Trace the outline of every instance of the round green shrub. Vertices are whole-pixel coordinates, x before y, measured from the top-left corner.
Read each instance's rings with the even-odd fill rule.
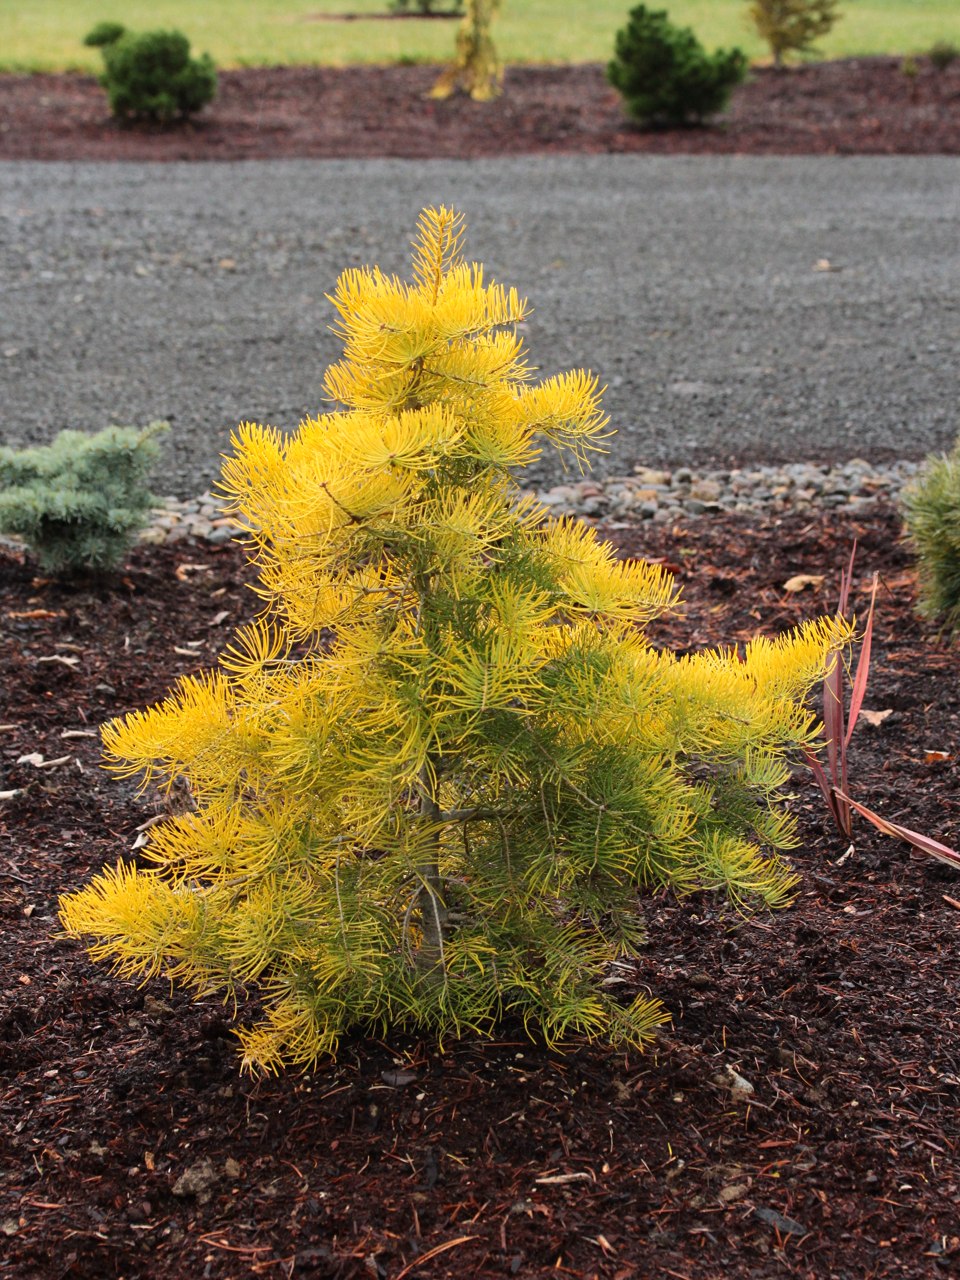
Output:
[[[939,40],[929,49],[928,56],[930,62],[938,72],[945,72],[953,62],[960,58],[960,48],[953,42]]]
[[[737,48],[708,55],[691,29],[674,26],[664,11],[654,12],[641,5],[630,11],[627,25],[617,33],[614,59],[608,64],[607,79],[623,96],[628,113],[643,124],[672,126],[702,122],[706,117],[724,109],[733,88],[745,78],[748,64],[746,56]]]
[[[121,121],[152,121],[166,124],[177,118],[185,118],[198,111],[213,99],[217,88],[216,68],[209,54],[191,58],[189,40],[179,31],[128,32],[120,28],[121,34],[109,39],[111,24],[100,24],[87,38],[87,43],[100,44],[105,68],[100,80],[107,93],[112,114]]]

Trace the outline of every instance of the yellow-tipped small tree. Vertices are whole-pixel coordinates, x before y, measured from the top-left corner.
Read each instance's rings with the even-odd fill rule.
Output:
[[[467,8],[457,33],[454,60],[442,73],[428,95],[438,99],[446,99],[460,89],[476,101],[487,101],[498,96],[502,89],[503,69],[496,51],[491,32],[493,20],[500,6],[500,0],[466,0]]]
[[[760,37],[768,43],[774,58],[774,67],[782,69],[786,53],[806,54],[813,51],[815,41],[830,31],[841,15],[837,10],[838,0],[752,0],[747,9]]]
[[[166,702],[106,726],[108,767],[165,788],[186,780],[194,807],[152,828],[147,870],[120,863],[61,901],[61,921],[125,976],[166,976],[204,994],[257,988],[266,1007],[263,1021],[240,1032],[246,1066],[267,1071],[333,1054],[345,1029],[403,1027],[444,1035],[488,1031],[505,1015],[517,1016],[552,1042],[572,1034],[640,1045],[667,1014],[653,998],[621,1005],[601,983],[612,959],[635,952],[644,935],[638,895],[645,890],[725,889],[739,903],[783,904],[795,879],[776,852],[791,841],[791,823],[778,804],[789,755],[811,742],[815,724],[800,700],[850,633],[844,622],[819,620],[777,640],[756,640],[745,649],[677,656],[650,646],[643,628],[677,599],[672,579],[658,566],[623,561],[586,526],[548,519],[535,501],[519,497],[513,473],[536,458],[543,441],[582,459],[605,432],[596,379],[578,371],[532,383],[517,330],[526,303],[460,259],[460,216],[440,207],[421,214],[409,284],[369,269],[345,271],[333,296],[346,355],[326,373],[326,391],[344,409],[305,422],[290,439],[264,426],[241,425],[222,482],[237,515],[248,522],[264,613],[240,631],[213,673],[184,679]]]

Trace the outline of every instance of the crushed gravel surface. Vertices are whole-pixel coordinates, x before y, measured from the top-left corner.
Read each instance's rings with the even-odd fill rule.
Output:
[[[443,200],[468,214],[468,254],[484,262],[489,276],[517,286],[534,305],[526,333],[531,359],[543,374],[588,365],[608,387],[605,405],[618,432],[595,470],[601,479],[648,467],[730,468],[765,463],[915,460],[951,444],[958,429],[955,356],[960,335],[960,159],[947,157],[670,157],[597,155],[457,161],[285,161],[195,165],[0,163],[0,439],[14,446],[46,442],[59,430],[168,419],[175,427],[159,489],[186,499],[210,487],[235,423],[248,417],[287,429],[321,406],[322,371],[339,354],[326,295],[345,266],[375,262],[388,271],[406,272],[406,246],[420,206]],[[551,457],[528,477],[541,488],[564,480]]]

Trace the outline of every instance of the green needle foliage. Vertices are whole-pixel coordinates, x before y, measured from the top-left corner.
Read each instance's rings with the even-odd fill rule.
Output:
[[[56,574],[115,570],[144,526],[155,499],[147,484],[149,473],[159,456],[158,436],[169,429],[166,423],[157,422],[141,430],[114,426],[92,435],[63,430],[50,445],[22,450],[0,447],[0,531],[21,537],[37,556],[44,570]]]
[[[85,37],[84,44],[101,48],[104,65],[100,83],[106,90],[112,114],[120,121],[150,121],[166,124],[177,118],[188,118],[212,100],[217,88],[216,70],[209,53],[197,58],[190,57],[190,41],[179,31],[128,32],[122,24],[102,21]]]
[[[948,631],[960,634],[960,438],[950,453],[930,458],[916,480],[904,493],[904,515],[908,536],[918,555],[921,611],[926,617],[943,621]]]
[[[691,28],[674,26],[665,11],[653,11],[640,4],[629,12],[627,25],[616,33],[615,56],[607,66],[607,78],[623,97],[627,111],[633,118],[646,125],[678,126],[693,122],[700,123],[708,116],[723,110],[734,87],[744,80],[748,67],[746,56],[738,49],[720,50],[708,55]]]
[[[682,656],[651,647],[643,628],[677,601],[673,580],[658,566],[622,560],[585,525],[552,519],[520,491],[512,475],[552,445],[581,462],[606,431],[596,379],[580,371],[532,382],[517,329],[527,304],[460,259],[461,217],[441,207],[420,215],[411,284],[366,268],[345,270],[333,296],[346,353],[326,374],[325,390],[344,409],[305,421],[292,438],[250,423],[240,426],[221,482],[237,516],[249,522],[264,613],[240,631],[213,673],[184,679],[163,704],[114,722],[104,732],[110,769],[167,788],[186,781],[194,808],[152,827],[147,870],[120,863],[61,901],[62,923],[125,976],[166,976],[203,994],[257,988],[266,1008],[262,1022],[240,1032],[246,1067],[265,1072],[332,1054],[346,1029],[408,1028],[442,1036],[488,1033],[503,1016],[518,1017],[552,1043],[574,1035],[640,1045],[667,1016],[658,1001],[642,996],[622,1007],[602,985],[609,963],[643,944],[640,892],[724,889],[738,905],[786,903],[796,878],[776,853],[791,843],[792,828],[779,803],[789,757],[811,742],[817,725],[800,701],[851,633],[843,621],[814,621],[783,638]]]

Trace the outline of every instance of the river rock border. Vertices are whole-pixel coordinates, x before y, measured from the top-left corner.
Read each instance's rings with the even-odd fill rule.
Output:
[[[530,490],[554,516],[572,516],[613,528],[647,520],[665,524],[731,513],[804,511],[819,508],[862,510],[881,498],[896,502],[904,486],[915,476],[921,464],[907,460],[880,467],[857,458],[835,466],[801,463],[697,472],[687,468],[664,470],[637,466],[632,475],[573,480],[542,491]],[[209,492],[194,500],[164,499],[153,512],[148,527],[141,533],[141,541],[156,544],[194,538],[217,544],[229,541],[237,535],[237,526]]]

